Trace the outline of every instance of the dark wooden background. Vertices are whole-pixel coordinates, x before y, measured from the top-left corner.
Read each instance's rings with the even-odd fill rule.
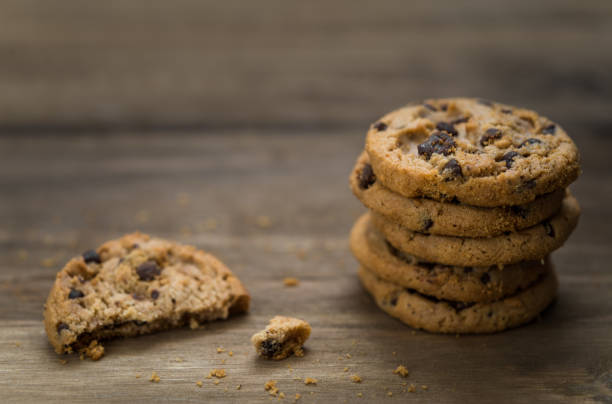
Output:
[[[0,402],[143,402],[148,401],[269,402],[263,383],[274,378],[289,398],[301,392],[301,402],[354,402],[395,401],[462,402],[612,402],[612,251],[612,1],[381,1],[108,1],[104,2],[0,0]],[[534,108],[564,125],[582,150],[584,174],[572,188],[583,208],[581,223],[569,242],[553,255],[561,280],[560,300],[534,324],[498,335],[450,337],[415,332],[381,313],[359,286],[346,239],[351,225],[364,209],[349,192],[346,178],[362,146],[368,124],[387,111],[417,98],[454,95],[479,96]],[[254,296],[251,314],[195,331],[183,330],[107,343],[107,356],[97,363],[67,356],[63,365],[47,343],[42,326],[42,306],[57,270],[74,254],[135,229],[193,244],[215,253],[239,275]],[[256,360],[247,340],[275,314],[295,315],[311,322],[314,331],[305,358],[273,363]],[[412,370],[407,382],[430,387],[403,394],[402,379],[390,372],[400,363]],[[229,375],[217,386],[204,378],[212,368],[225,368]],[[302,281],[296,289],[282,286],[284,276],[296,276]],[[318,386],[306,386],[294,377],[317,377]],[[232,357],[215,352],[220,345],[237,353]],[[162,377],[159,385],[147,381],[153,370]],[[270,217],[271,227],[258,226],[260,216]],[[364,378],[361,384],[350,383],[353,373]]]

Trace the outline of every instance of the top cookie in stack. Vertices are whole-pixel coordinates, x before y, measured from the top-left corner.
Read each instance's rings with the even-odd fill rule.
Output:
[[[548,254],[562,245],[577,224],[580,207],[566,188],[581,172],[577,147],[561,127],[532,111],[476,99],[455,98],[432,100],[404,107],[385,116],[372,125],[367,135],[366,150],[359,158],[350,178],[352,191],[372,211],[357,222],[351,236],[351,246],[362,266],[360,275],[364,284],[384,310],[413,326],[441,332],[489,332],[511,327],[530,320],[553,299],[556,288],[554,274],[546,258]],[[482,290],[446,296],[440,290],[466,290],[477,268]],[[435,284],[443,277],[445,289],[423,288],[424,283]],[[414,307],[434,309],[440,316],[427,316]],[[436,271],[435,281],[423,282],[424,273]],[[527,301],[520,296],[545,288]],[[409,306],[399,307],[398,296],[408,294],[403,301]],[[415,306],[415,299],[426,300],[425,306]],[[491,305],[496,305],[498,314],[490,314]],[[511,311],[513,299],[522,302]],[[448,282],[457,284],[449,289]]]

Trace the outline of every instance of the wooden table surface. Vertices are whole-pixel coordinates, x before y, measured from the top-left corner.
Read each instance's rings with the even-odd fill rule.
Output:
[[[52,2],[12,0],[0,2],[0,325],[0,402],[270,402],[263,383],[274,378],[290,403],[298,392],[303,403],[352,402],[612,402],[612,162],[612,2],[525,1],[494,5],[488,1],[450,2],[309,2],[149,2]],[[415,98],[456,94],[476,95],[532,107],[562,123],[575,139],[583,156],[583,175],[572,188],[584,211],[579,226],[565,246],[552,256],[560,278],[559,300],[533,324],[496,335],[454,337],[414,331],[379,311],[356,279],[357,264],[348,249],[347,235],[354,220],[365,210],[348,190],[348,174],[362,147],[367,125],[388,110]],[[243,281],[253,296],[251,313],[196,330],[184,329],[106,343],[107,356],[97,362],[54,354],[42,327],[42,306],[56,273],[71,256],[135,229],[198,246],[220,257]],[[308,319],[314,329],[304,357],[278,362],[258,360],[248,338],[277,313]],[[224,368],[228,375],[216,385],[204,377],[214,368]],[[401,363],[411,371],[407,380],[391,373]],[[299,287],[286,288],[281,280],[289,275],[300,279]],[[403,381],[417,386],[416,393],[403,393]],[[318,379],[317,386],[303,384],[305,376]],[[272,225],[261,227],[259,216],[268,216]],[[162,378],[158,384],[148,380],[154,370]],[[350,381],[355,373],[364,380],[359,385]],[[235,354],[217,353],[219,345]]]

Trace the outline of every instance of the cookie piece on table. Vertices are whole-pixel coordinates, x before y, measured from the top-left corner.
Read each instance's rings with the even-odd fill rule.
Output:
[[[226,318],[231,314],[245,313],[249,308],[250,296],[242,284],[225,265],[213,256],[191,246],[184,245],[138,233],[134,233],[105,243],[96,250],[87,251],[81,256],[73,259],[58,273],[45,305],[44,322],[48,338],[57,353],[80,351],[96,359],[102,356],[104,350],[99,341],[110,338],[139,335],[188,324],[193,328],[203,322]]]
[[[580,208],[575,198],[568,193],[564,199],[560,211],[551,218],[526,229],[498,236],[486,238],[474,238],[432,235],[411,231],[375,212],[370,213],[373,224],[394,247],[427,262],[435,262],[447,265],[466,266],[483,266],[512,264],[523,261],[540,259],[562,246],[576,226],[580,215]]]
[[[434,297],[440,299],[476,302],[488,302],[501,299],[527,287],[550,269],[549,259],[529,261],[500,268],[496,265],[484,267],[468,267],[450,266],[420,261],[415,257],[398,250],[386,241],[382,235],[373,225],[367,214],[359,218],[353,227],[350,237],[350,247],[357,260],[380,278]]]
[[[303,345],[310,335],[311,331],[310,325],[306,322],[296,318],[280,316],[274,316],[264,330],[257,333],[252,336],[251,340],[258,354],[264,358],[278,360],[283,359],[293,354],[297,356],[303,356]]]
[[[533,111],[470,98],[433,99],[405,107],[388,114],[371,126],[366,139],[366,149],[376,178],[389,189],[408,197],[426,197],[443,201],[458,200],[465,204],[484,207],[520,205],[531,202],[538,196],[565,188],[579,176],[580,160],[576,145],[559,125]]]
[[[502,300],[486,303],[463,302],[440,300],[432,297],[381,279],[362,266],[359,271],[359,275],[362,285],[372,296],[379,307],[389,315],[398,319],[409,326],[437,333],[492,333],[519,326],[529,322],[534,319],[547,307],[553,302],[557,291],[557,280],[553,270],[548,272],[528,288]]]
[[[365,206],[385,216],[390,220],[398,223],[410,230],[433,234],[464,237],[489,237],[499,235],[505,232],[520,230],[534,225],[551,216],[559,210],[566,191],[562,189],[537,197],[534,201],[524,205],[485,208],[467,205],[461,203],[441,202],[426,198],[408,198],[385,187],[380,181],[376,181],[376,176],[370,164],[368,154],[363,152],[358,159],[350,177],[350,185],[353,193]]]

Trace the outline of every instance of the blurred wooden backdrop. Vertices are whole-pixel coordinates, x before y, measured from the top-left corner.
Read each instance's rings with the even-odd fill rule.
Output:
[[[523,0],[517,1],[214,0],[162,1],[0,0],[0,402],[270,402],[263,383],[274,378],[289,398],[302,393],[301,403],[362,401],[491,402],[610,402],[612,394],[612,209],[612,135],[612,1]],[[584,173],[572,188],[583,209],[581,222],[567,244],[553,255],[561,284],[559,300],[534,324],[497,335],[451,337],[413,331],[380,312],[359,284],[346,238],[353,222],[365,210],[348,191],[347,176],[362,147],[367,125],[389,110],[419,98],[457,95],[478,96],[531,107],[566,126],[582,152]],[[107,356],[97,363],[68,356],[64,365],[48,344],[42,326],[42,306],[57,271],[72,256],[135,229],[202,247],[220,257],[246,284],[253,297],[252,313],[196,331],[180,330],[107,343]],[[255,359],[248,337],[277,313],[308,319],[314,330],[305,357],[278,364]],[[229,373],[217,387],[204,378],[212,368],[223,368]],[[391,373],[399,363],[412,371],[406,381]],[[281,280],[288,275],[301,279],[298,288],[285,288]],[[237,353],[232,358],[215,352],[219,344]],[[401,383],[430,386],[409,394]],[[304,376],[320,379],[318,386],[303,386]],[[163,378],[158,385],[147,380],[153,370]],[[351,383],[352,373],[364,378],[361,384]]]
[[[434,96],[473,95],[529,106],[570,125],[603,125],[609,131],[612,107],[612,4],[609,0],[576,2],[569,0],[507,1],[474,0],[464,1],[288,1],[284,0],[246,1],[152,0],[83,2],[79,0],[46,1],[28,0],[1,0],[0,5],[0,130],[4,132],[131,128],[157,129],[162,128],[310,128],[349,127],[361,131],[381,113],[415,99]]]

